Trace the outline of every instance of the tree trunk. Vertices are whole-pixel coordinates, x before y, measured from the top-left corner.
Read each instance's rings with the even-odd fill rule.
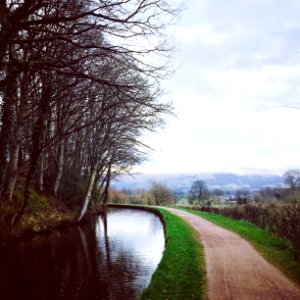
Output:
[[[42,192],[44,189],[44,159],[43,155],[40,155],[39,166],[39,168],[37,182],[36,186],[37,190]]]
[[[64,141],[61,141],[58,146],[58,168],[55,181],[53,187],[53,193],[55,197],[57,197],[58,191],[58,190],[62,176],[63,171],[64,159],[64,150],[65,146]]]
[[[93,167],[91,174],[89,178],[88,186],[86,191],[83,203],[81,210],[77,219],[78,222],[80,222],[85,214],[86,214],[89,202],[90,202],[91,194],[94,183],[97,173],[97,169],[99,162],[98,160]]]
[[[30,165],[26,178],[26,181],[24,189],[24,199],[23,204],[21,208],[17,214],[13,217],[11,223],[13,227],[19,221],[25,212],[29,205],[30,193],[29,189],[33,176],[36,172],[38,162],[42,152],[42,146],[44,142],[45,122],[49,114],[51,97],[51,90],[50,86],[46,80],[42,82],[44,84],[42,93],[39,105],[39,111],[38,118],[34,126],[32,133],[32,146],[29,163]]]
[[[29,187],[30,189],[30,185],[37,162],[39,154],[36,154],[31,158],[30,165],[26,179],[24,190],[24,198],[23,203],[21,208],[13,217],[11,221],[11,223],[12,227],[16,225],[22,217],[27,209],[29,204],[30,192]]]
[[[18,176],[18,161],[19,157],[20,143],[16,142],[18,143],[15,145],[10,158],[9,169],[7,173],[9,177],[8,182],[8,184],[5,198],[9,201],[12,201],[12,198],[17,180]]]
[[[24,128],[26,120],[26,116],[28,107],[27,91],[28,83],[28,72],[24,72],[21,84],[21,92],[19,110],[17,116],[17,122],[16,126],[11,143],[10,164],[9,162],[8,170],[7,175],[8,173],[8,183],[6,195],[8,200],[12,202],[12,198],[17,180],[19,173],[19,156],[23,135],[24,137]]]
[[[3,83],[4,87],[4,95],[3,99],[0,125],[1,123],[0,140],[0,197],[7,194],[7,189],[9,177],[8,170],[9,161],[13,130],[13,124],[15,115],[15,111],[14,106],[17,100],[16,96],[17,84],[17,80],[18,70],[12,66],[14,64],[10,64],[7,71],[7,76],[5,82]]]
[[[100,186],[99,185],[100,180],[104,173],[104,171],[105,171],[103,166],[104,162],[102,161],[99,165],[98,163],[97,177],[94,183],[93,190],[92,188],[92,193],[91,195],[95,202],[96,203],[98,199],[97,198],[97,192],[101,193],[100,192],[103,186],[106,179],[106,177],[102,180]],[[100,196],[99,202],[101,203],[101,198]]]
[[[103,194],[103,205],[106,206],[108,201],[109,191],[110,182],[111,178],[111,165],[109,164],[107,173],[106,178],[106,183],[105,188]]]

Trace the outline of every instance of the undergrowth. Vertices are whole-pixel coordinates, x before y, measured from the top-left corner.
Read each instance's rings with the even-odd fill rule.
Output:
[[[64,222],[68,222],[74,220],[74,213],[66,209],[60,209],[57,200],[48,197],[30,188],[30,198],[28,207],[19,222],[13,227],[11,227],[11,219],[17,212],[20,209],[23,202],[23,193],[16,191],[14,194],[14,200],[11,204],[6,202],[0,201],[0,240],[5,241],[17,238],[27,234],[31,234],[38,233],[50,230]]]

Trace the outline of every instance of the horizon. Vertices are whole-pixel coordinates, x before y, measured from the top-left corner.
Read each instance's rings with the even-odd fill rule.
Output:
[[[239,177],[284,177],[284,173],[274,173],[276,172],[270,173],[271,172],[251,173],[224,172],[220,171],[222,172],[192,172],[164,173],[147,173],[143,172],[127,173],[122,173],[117,175],[113,179],[113,181],[118,181],[119,179],[117,178],[130,178],[134,181],[135,180],[139,177],[139,178],[144,177],[153,177],[157,176],[159,178],[163,177],[168,178],[184,176],[189,177],[197,177],[200,179],[212,179],[217,175],[231,175]]]
[[[134,174],[123,174],[117,177],[112,180],[112,188],[119,190],[125,189],[141,191],[142,190],[148,190],[154,182],[158,182],[164,184],[173,192],[179,194],[185,194],[196,180],[203,180],[209,189],[221,189],[221,190],[233,193],[243,188],[255,191],[263,189],[267,187],[276,188],[285,187],[284,178],[283,174],[248,174],[220,173],[209,174],[207,173],[189,173],[181,174],[183,173],[173,174],[138,173]]]
[[[227,174],[232,174],[242,176],[284,176],[284,173],[292,169],[300,169],[296,167],[292,168],[284,169],[254,169],[246,168],[222,170],[210,171],[182,171],[168,172],[160,171],[162,172],[156,171],[143,171],[143,167],[140,167],[141,169],[131,171],[128,173],[123,173],[119,175],[126,175],[130,176],[139,175],[164,175],[168,176],[177,175],[204,175]]]

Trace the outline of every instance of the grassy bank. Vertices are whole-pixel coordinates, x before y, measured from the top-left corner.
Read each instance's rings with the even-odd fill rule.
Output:
[[[3,242],[15,240],[21,238],[26,238],[27,236],[31,236],[37,233],[41,233],[49,231],[61,225],[73,223],[75,212],[61,206],[56,199],[50,198],[37,192],[31,188],[30,193],[29,204],[28,208],[17,225],[12,228],[10,225],[10,220],[19,210],[23,202],[23,194],[19,192],[14,193],[15,200],[14,205],[6,202],[0,201],[0,241]]]
[[[219,215],[190,209],[185,209],[186,211],[202,217],[213,223],[238,234],[247,240],[271,263],[279,268],[289,277],[299,283],[300,283],[300,260],[295,249],[289,241],[281,239],[268,233],[268,232],[257,227],[256,226],[244,221],[239,221]]]
[[[163,209],[158,209],[164,217],[166,226],[166,236],[167,242],[163,257],[157,269],[153,275],[149,286],[144,292],[141,299],[204,299],[205,278],[204,255],[203,247],[199,243],[195,231],[179,217],[175,216]]]

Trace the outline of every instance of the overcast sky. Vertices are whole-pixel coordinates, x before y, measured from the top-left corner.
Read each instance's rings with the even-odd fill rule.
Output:
[[[300,106],[300,0],[263,0],[187,0],[183,2],[187,8],[182,14],[180,21],[172,30],[179,45],[173,60],[177,72],[162,85],[169,91],[167,97],[172,99],[175,107],[176,118],[168,118],[166,127],[150,138],[150,145],[157,150],[150,156],[149,161],[135,170],[146,173],[176,173],[227,172],[248,171],[254,173],[264,170],[277,172],[300,166],[300,109],[285,108],[285,106]]]

